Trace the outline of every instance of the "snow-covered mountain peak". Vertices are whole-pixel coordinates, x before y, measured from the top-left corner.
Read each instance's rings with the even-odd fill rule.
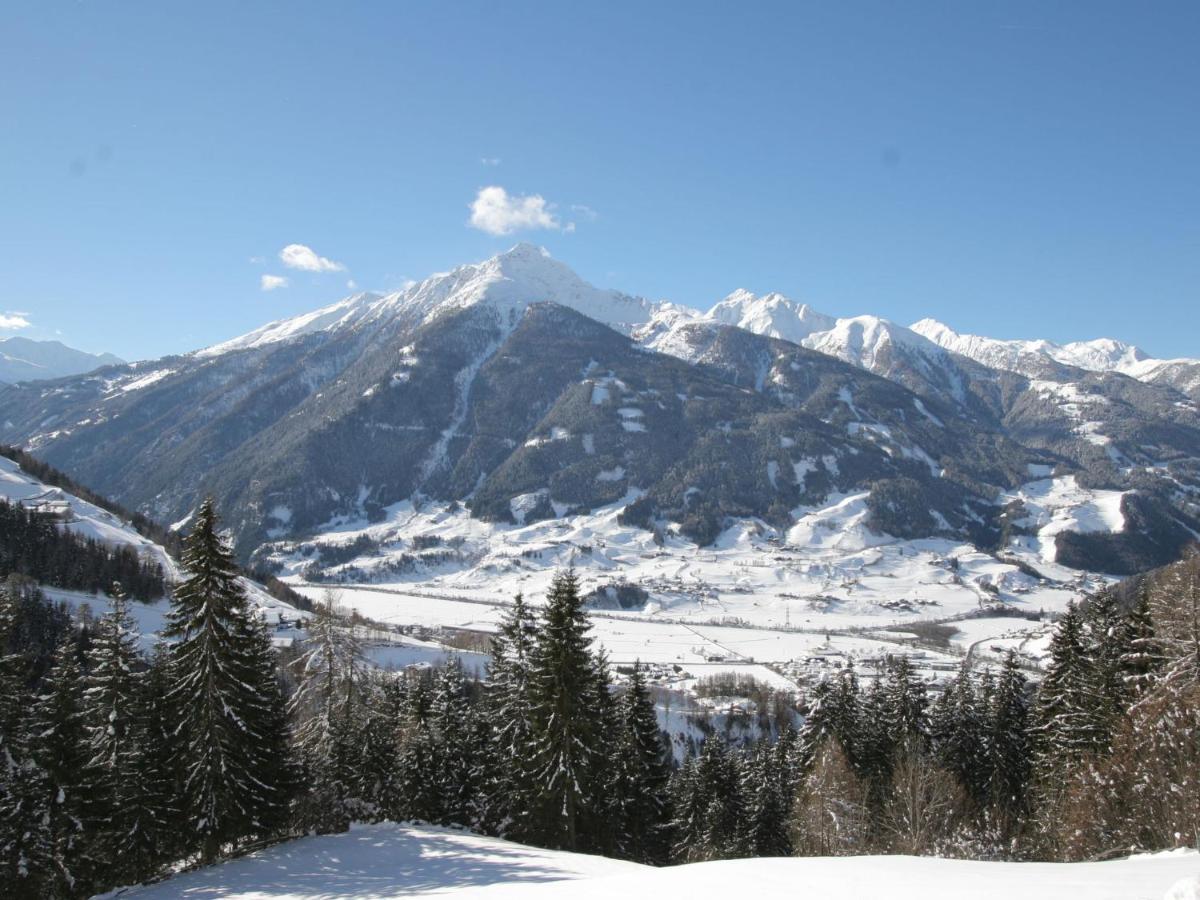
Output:
[[[988,366],[1030,375],[1042,374],[1048,364],[1055,363],[1098,372],[1114,371],[1131,374],[1150,357],[1137,347],[1120,341],[1104,338],[1061,345],[1045,340],[1004,340],[960,333],[935,319],[925,318],[913,324],[910,329],[946,349],[973,359]]]
[[[815,332],[825,331],[832,327],[836,320],[813,310],[806,304],[796,303],[780,293],[773,292],[760,296],[744,289],[738,289],[716,304],[708,312],[704,318],[723,324],[743,328],[752,332],[799,343]]]
[[[333,332],[365,324],[394,320],[409,326],[418,326],[444,314],[482,304],[492,307],[505,318],[520,313],[532,303],[555,302],[625,332],[649,321],[658,305],[614,291],[598,289],[581,279],[570,267],[552,257],[544,248],[523,242],[482,262],[466,264],[434,275],[389,294],[358,293],[315,311],[272,323],[233,339],[198,352],[199,356],[209,356],[286,341],[318,331]]]

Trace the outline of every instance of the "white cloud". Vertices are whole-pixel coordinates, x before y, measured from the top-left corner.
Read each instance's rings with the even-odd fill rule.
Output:
[[[262,274],[260,281],[260,286],[262,291],[272,291],[277,289],[286,287],[288,283],[287,277],[269,274]]]
[[[279,258],[286,267],[313,272],[340,272],[346,269],[344,264],[319,256],[312,248],[301,244],[290,244],[282,249],[279,254]]]
[[[483,166],[494,167],[500,165],[501,161],[500,157],[482,157],[480,161]]]
[[[469,225],[493,235],[506,235],[521,230],[544,229],[558,230],[562,225],[553,212],[553,205],[548,203],[541,195],[510,195],[502,186],[489,186],[481,189],[470,206],[471,214]]]
[[[571,204],[570,210],[586,220],[594,221],[599,216],[594,209],[582,204]]]
[[[349,279],[346,284],[347,289],[354,290],[358,287],[357,282],[353,279]]]
[[[7,313],[0,313],[0,329],[11,330],[27,328],[31,326],[26,313],[16,312],[11,312]]]

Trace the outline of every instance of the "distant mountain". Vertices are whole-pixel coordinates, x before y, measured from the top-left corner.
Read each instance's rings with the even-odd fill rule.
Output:
[[[1148,383],[1165,384],[1200,400],[1200,359],[1161,360],[1151,358],[1136,346],[1106,338],[1060,345],[1046,340],[1002,340],[955,332],[948,326],[933,319],[923,319],[911,326],[911,330],[944,348],[993,368],[1015,372],[1035,378],[1062,372],[1061,366],[1096,372],[1117,372]]]
[[[217,496],[243,555],[354,520],[378,521],[400,502],[464,504],[477,519],[525,524],[581,514],[620,502],[622,523],[711,544],[736,521],[753,520],[783,536],[808,509],[854,495],[864,497],[860,526],[905,539],[942,536],[996,551],[1020,534],[1011,525],[1022,518],[1009,500],[1026,482],[1051,475],[1076,479],[1081,492],[1107,490],[1121,509],[1103,520],[1121,525],[1053,533],[1062,565],[1128,572],[1171,560],[1200,530],[1200,415],[1193,400],[1168,383],[1144,383],[1114,369],[1146,362],[1113,347],[1113,371],[1089,371],[1046,354],[1018,372],[875,316],[835,319],[779,296],[736,292],[705,312],[594,288],[540,249],[524,243],[481,263],[462,266],[390,295],[360,294],[197,352],[61,380],[0,388],[0,440],[22,444],[85,482],[165,522],[184,517],[204,492]]]
[[[9,383],[23,381],[51,379],[86,373],[104,366],[123,364],[123,360],[109,353],[93,354],[73,349],[57,341],[37,341],[22,337],[0,338],[0,382]]]

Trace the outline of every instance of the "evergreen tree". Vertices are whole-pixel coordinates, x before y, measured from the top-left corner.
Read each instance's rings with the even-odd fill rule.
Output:
[[[136,627],[128,610],[128,601],[121,586],[115,583],[110,590],[110,610],[99,621],[89,656],[85,696],[88,743],[93,786],[91,820],[105,834],[101,850],[111,862],[117,881],[132,880],[143,873],[137,868],[140,860],[127,855],[131,843],[140,843],[140,831],[146,828],[143,809],[135,801],[134,792],[140,778],[138,737],[141,666]]]
[[[49,826],[51,819],[49,784],[44,771],[34,760],[32,752],[33,736],[29,713],[29,696],[25,686],[29,665],[22,655],[8,651],[16,623],[16,599],[7,586],[0,586],[0,883],[13,900],[38,900],[47,895],[55,862],[55,848]]]
[[[1081,614],[1077,606],[1071,604],[1057,625],[1050,646],[1050,661],[1038,695],[1036,735],[1040,768],[1048,772],[1062,765],[1079,760],[1094,744],[1090,691],[1092,683]]]
[[[623,857],[650,864],[665,864],[669,850],[666,836],[667,790],[669,778],[668,751],[659,728],[653,701],[646,685],[640,664],[636,664],[618,704],[618,734],[611,753],[616,774],[614,789],[615,825],[618,832],[618,849]]]
[[[96,835],[87,820],[88,800],[96,788],[91,784],[84,718],[84,681],[77,656],[75,636],[68,633],[61,642],[34,706],[31,754],[37,766],[45,773],[46,805],[49,815],[47,826],[52,848],[52,865],[46,890],[48,897],[70,897],[86,889],[97,870],[97,860],[89,851],[88,840]]]
[[[532,764],[533,734],[531,680],[533,651],[537,629],[535,617],[519,592],[502,619],[496,636],[493,640],[489,671],[486,714],[491,731],[490,739],[492,772],[485,789],[489,805],[483,817],[500,835],[518,840],[530,834],[535,782]]]
[[[590,649],[589,626],[574,570],[556,574],[546,600],[541,628],[531,656],[530,685],[530,717],[533,737],[532,758],[536,798],[529,832],[544,846],[573,850],[587,848],[589,835],[583,831],[599,803],[598,787],[594,780],[598,749],[605,738],[596,703],[596,661]]]
[[[992,697],[987,747],[990,755],[989,788],[990,802],[1001,840],[1007,842],[1010,848],[1029,812],[1027,792],[1031,774],[1032,756],[1030,733],[1030,712],[1027,680],[1018,665],[1015,653],[1011,651],[1007,654]]]
[[[779,760],[773,748],[764,741],[759,743],[743,761],[742,794],[745,798],[746,812],[745,833],[746,849],[751,855],[769,857],[789,856],[792,852],[788,826],[791,796],[787,791]]]
[[[282,743],[278,687],[273,695],[265,681],[271,651],[259,624],[252,620],[232,552],[219,533],[213,501],[208,498],[197,511],[194,529],[185,541],[182,561],[187,576],[175,591],[166,636],[174,639],[171,667],[171,698],[177,718],[179,766],[184,773],[183,808],[189,828],[196,836],[204,862],[216,860],[223,845],[262,831],[261,811],[278,809],[282,803],[279,759],[271,759],[272,751]]]
[[[444,824],[472,825],[475,821],[477,806],[477,775],[472,728],[472,713],[468,698],[466,678],[460,660],[454,657],[444,665],[437,679],[433,694],[431,719],[436,765],[436,786],[441,808],[434,821]]]
[[[1136,699],[1146,695],[1153,687],[1162,670],[1164,658],[1163,651],[1156,636],[1150,601],[1150,588],[1144,583],[1138,591],[1134,606],[1124,622],[1125,637],[1124,641],[1125,651],[1121,661],[1121,667],[1130,697]]]

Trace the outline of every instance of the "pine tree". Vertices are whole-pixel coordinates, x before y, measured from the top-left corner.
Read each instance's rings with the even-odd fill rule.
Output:
[[[530,831],[543,846],[574,850],[588,846],[584,828],[598,803],[598,786],[594,782],[598,749],[607,736],[602,732],[596,705],[596,661],[590,649],[590,628],[574,570],[556,574],[546,600],[541,628],[532,653],[530,677],[530,714],[533,736],[532,757],[536,796]]]
[[[859,685],[853,669],[845,669],[832,681],[823,679],[814,686],[810,700],[810,708],[799,735],[799,759],[805,772],[814,764],[818,753],[829,738],[835,738],[853,759],[864,750],[864,736],[861,717]]]
[[[988,791],[991,805],[1001,840],[1007,842],[1010,850],[1029,812],[1028,791],[1032,765],[1032,751],[1030,733],[1030,711],[1027,680],[1018,665],[1015,653],[1011,651],[1007,654],[992,697],[987,746],[990,758]]]
[[[165,635],[176,640],[172,648],[171,693],[180,741],[178,763],[184,773],[183,806],[188,826],[197,838],[204,862],[216,860],[224,844],[238,841],[261,830],[260,811],[278,809],[281,803],[279,760],[270,758],[272,749],[282,744],[280,710],[265,680],[271,652],[259,625],[252,621],[231,550],[220,536],[213,501],[208,498],[197,511],[194,529],[185,541],[182,561],[187,577],[176,589]]]
[[[1139,589],[1135,603],[1124,623],[1125,636],[1124,641],[1125,651],[1121,661],[1121,668],[1130,696],[1135,699],[1145,696],[1153,687],[1161,673],[1164,659],[1163,651],[1156,637],[1156,631],[1151,610],[1149,587],[1143,583]]]
[[[533,651],[537,628],[535,617],[519,592],[502,619],[496,636],[493,640],[486,697],[486,714],[491,731],[489,744],[491,748],[492,774],[484,788],[489,806],[484,814],[484,821],[500,835],[518,840],[530,834],[535,781],[532,766],[533,731],[531,679]]]
[[[48,897],[70,897],[86,889],[97,871],[98,862],[89,851],[88,839],[95,836],[87,821],[88,799],[96,788],[90,782],[84,718],[84,681],[77,656],[75,635],[67,633],[61,641],[34,707],[31,752],[36,765],[45,773],[49,819],[47,825],[52,848],[52,868],[46,888]]]
[[[403,715],[398,732],[397,789],[399,803],[393,813],[395,819],[433,822],[441,817],[442,802],[438,786],[439,764],[436,757],[436,745],[430,722],[431,691],[427,674],[423,672],[412,672],[406,678],[406,692]]]
[[[791,842],[788,830],[791,796],[786,790],[784,777],[779,767],[779,760],[772,747],[763,740],[744,758],[741,790],[745,800],[746,809],[745,836],[747,851],[753,856],[773,857],[790,856],[792,852]]]
[[[692,780],[692,789],[697,796],[690,802],[701,814],[698,840],[690,847],[676,848],[683,851],[681,858],[690,861],[740,858],[749,854],[745,825],[746,819],[746,805],[742,790],[742,780],[737,758],[719,738],[714,736],[706,740],[698,757]]]
[[[1050,661],[1038,695],[1036,735],[1040,767],[1047,773],[1060,766],[1080,759],[1093,744],[1093,720],[1090,714],[1090,692],[1091,680],[1081,613],[1076,605],[1071,604],[1057,625],[1050,646]]]
[[[890,665],[885,682],[882,724],[891,747],[898,747],[911,739],[916,739],[923,743],[928,733],[927,709],[928,701],[925,686],[918,678],[907,656],[901,656]]]
[[[144,810],[134,802],[133,792],[140,778],[138,741],[141,665],[136,627],[129,613],[126,595],[119,584],[113,584],[110,593],[110,608],[98,624],[90,653],[85,695],[86,717],[92,781],[90,820],[105,834],[101,850],[110,861],[114,876],[120,881],[132,880],[143,873],[137,868],[141,860],[128,856],[129,844],[138,841]]]
[[[51,819],[49,784],[44,771],[34,759],[32,753],[33,735],[29,712],[29,696],[25,686],[29,668],[28,661],[21,655],[10,651],[16,619],[16,599],[6,586],[0,586],[0,883],[13,900],[41,900],[50,888],[55,864],[55,849],[49,826]]]
[[[611,754],[616,774],[614,781],[614,822],[618,835],[618,849],[625,858],[649,864],[664,864],[669,852],[666,833],[667,789],[669,780],[668,753],[658,722],[653,701],[647,688],[640,664],[636,663],[617,707],[618,735]]]
[[[435,822],[471,826],[475,822],[477,806],[477,783],[476,760],[473,753],[472,713],[467,694],[467,684],[461,661],[455,656],[443,666],[434,688],[431,719],[436,761],[436,782],[441,808]]]

